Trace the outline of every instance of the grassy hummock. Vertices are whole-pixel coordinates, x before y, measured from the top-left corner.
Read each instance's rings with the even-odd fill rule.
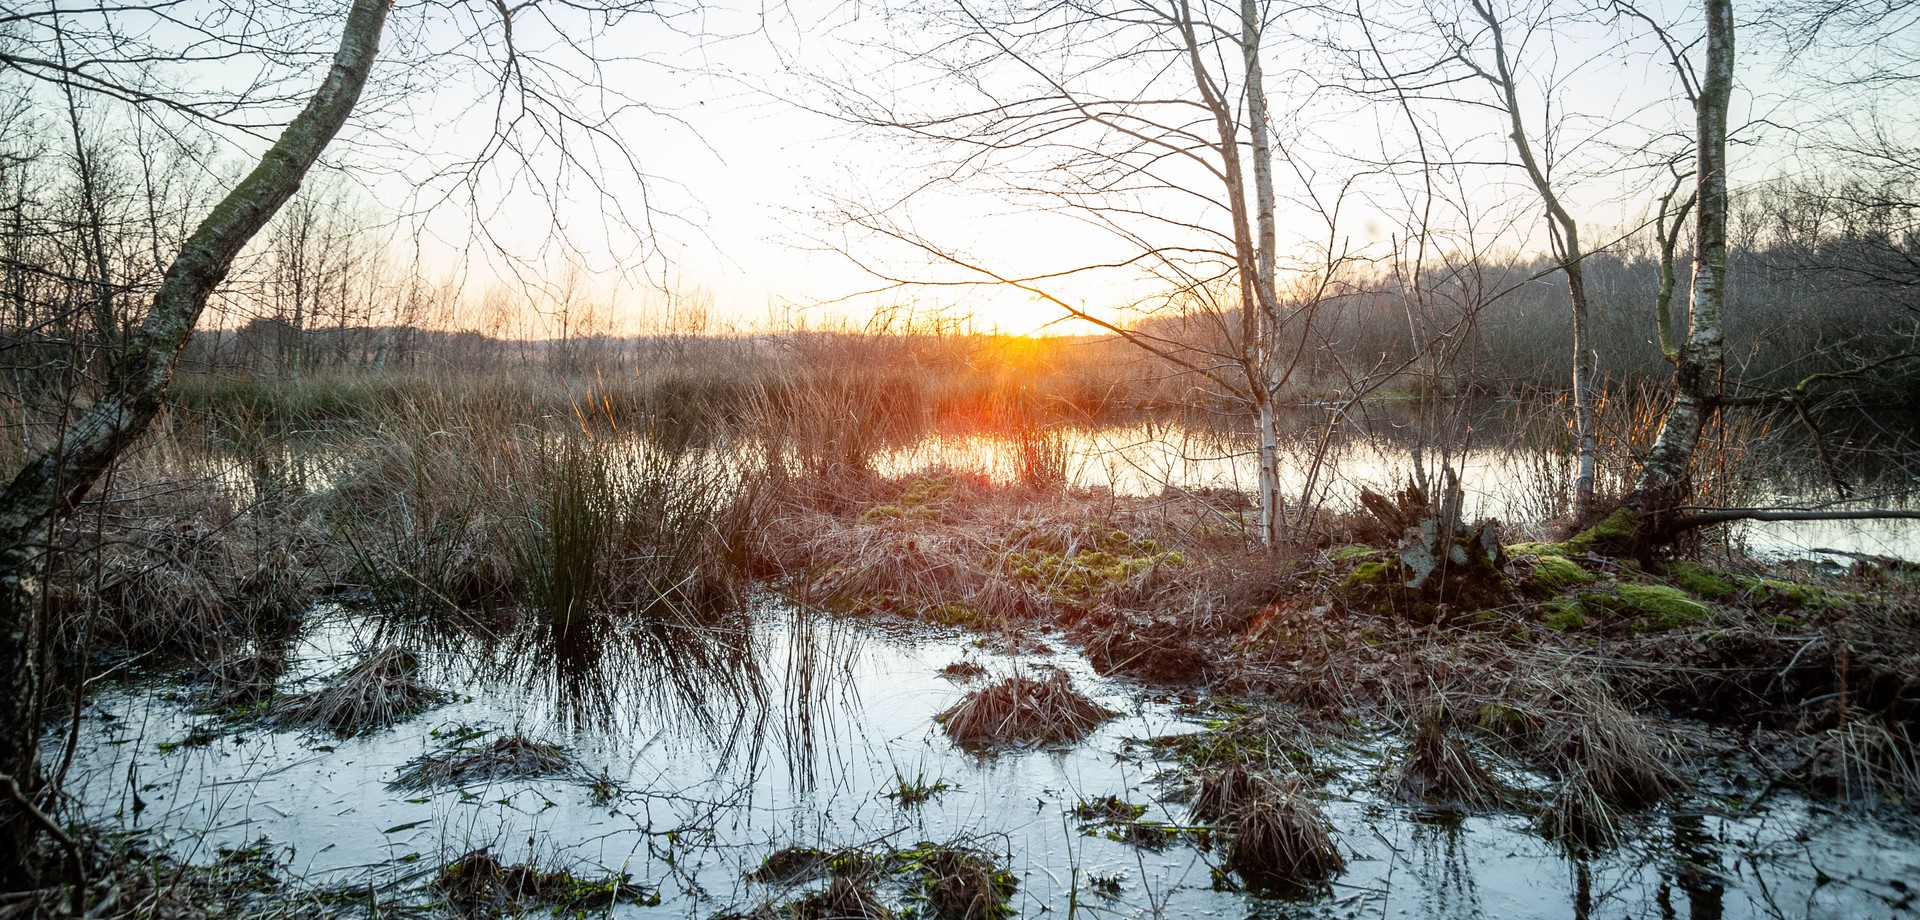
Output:
[[[1054,671],[1042,680],[1016,674],[971,692],[959,702],[935,717],[954,741],[968,745],[990,745],[1074,742],[1117,713],[1095,702],[1076,690],[1065,672]]]
[[[290,697],[273,707],[273,718],[282,725],[308,730],[327,730],[342,736],[363,734],[393,725],[443,700],[444,694],[418,679],[419,656],[399,647],[390,647],[371,654],[318,690]]]
[[[468,746],[474,736],[462,738],[449,748],[425,754],[408,763],[390,785],[396,788],[414,790],[443,785],[466,785],[471,783],[513,778],[529,778],[562,774],[573,766],[572,760],[561,746],[532,740],[523,735],[515,734],[498,738],[484,745]]]

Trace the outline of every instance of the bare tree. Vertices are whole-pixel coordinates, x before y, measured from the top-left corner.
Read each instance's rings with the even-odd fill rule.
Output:
[[[592,190],[611,195],[613,173],[640,174],[615,117],[636,103],[613,86],[578,95],[579,74],[598,80],[598,39],[632,13],[671,14],[654,0],[391,5],[390,0],[350,0],[343,16],[323,6],[260,0],[253,4],[97,4],[69,11],[58,4],[7,8],[0,22],[0,86],[35,105],[64,106],[76,152],[90,151],[80,112],[86,99],[121,107],[128,123],[181,137],[192,134],[238,149],[261,150],[256,164],[206,212],[167,257],[145,309],[115,341],[78,414],[55,413],[58,427],[46,437],[26,440],[29,456],[0,493],[0,726],[0,884],[9,890],[32,881],[37,839],[63,833],[45,812],[38,739],[46,683],[48,607],[42,578],[61,523],[122,453],[138,440],[160,407],[172,373],[204,310],[246,248],[292,196],[354,113],[391,128],[419,93],[446,83],[480,87],[491,128],[454,162],[426,162],[415,192],[429,210],[439,201],[476,204],[498,171],[524,178],[538,162],[545,179],[593,167]],[[646,234],[645,207],[613,203],[610,223]],[[358,148],[371,154],[407,134],[394,131],[361,136]],[[98,169],[89,161],[79,188],[99,206]],[[380,53],[394,11],[409,18],[403,34]],[[104,281],[95,246],[93,266],[81,281]],[[568,194],[548,183],[549,202]],[[373,80],[376,59],[391,64]],[[377,170],[376,160],[361,160],[361,170]]]
[[[1314,352],[1316,318],[1325,306],[1347,295],[1358,263],[1340,224],[1348,180],[1314,172],[1279,136],[1300,131],[1297,112],[1270,112],[1269,37],[1284,33],[1286,17],[1311,15],[1311,10],[1262,0],[1053,0],[991,8],[953,0],[912,10],[932,47],[896,50],[967,94],[919,111],[849,81],[831,86],[839,117],[933,147],[940,162],[930,186],[986,188],[1045,213],[1091,225],[1112,247],[1112,257],[1030,271],[999,266],[913,228],[913,195],[880,207],[852,202],[834,215],[839,223],[865,232],[860,245],[895,244],[928,263],[928,271],[905,270],[837,243],[829,243],[888,284],[1011,288],[1123,338],[1193,378],[1210,399],[1242,406],[1256,434],[1258,537],[1266,546],[1285,547],[1301,525],[1282,492],[1283,399]],[[1131,323],[1076,300],[1065,288],[1096,277],[1120,278],[1135,291],[1134,316],[1177,320]],[[1293,264],[1283,264],[1278,227],[1282,201],[1277,174],[1288,171],[1301,189],[1289,212],[1295,226],[1309,226]]]

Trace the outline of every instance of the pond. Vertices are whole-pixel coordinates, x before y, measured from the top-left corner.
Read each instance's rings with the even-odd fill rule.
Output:
[[[1237,428],[1185,418],[1141,419],[1123,423],[1055,426],[1047,433],[1068,486],[1105,489],[1124,496],[1253,494],[1257,481],[1253,438]],[[1487,411],[1470,442],[1444,458],[1460,477],[1468,519],[1491,517],[1522,529],[1565,513],[1574,471],[1572,455],[1549,447],[1523,445],[1508,411]],[[1361,487],[1389,493],[1409,481],[1421,466],[1433,472],[1440,457],[1417,443],[1390,411],[1372,432],[1339,434],[1322,449],[1301,438],[1282,445],[1282,494],[1293,506],[1305,499],[1332,511],[1352,507]],[[1711,543],[1768,559],[1815,558],[1845,564],[1847,553],[1920,561],[1920,520],[1741,522],[1716,531]],[[335,433],[281,439],[265,451],[217,451],[210,458],[216,479],[242,503],[270,488],[322,491],[371,442]],[[1019,437],[974,425],[941,425],[932,423],[879,446],[866,462],[881,475],[906,475],[937,467],[973,473],[1001,483],[1016,480],[1025,449]],[[1782,434],[1746,444],[1733,499],[1751,507],[1833,502],[1832,484],[1804,448]],[[1855,494],[1872,498],[1834,508],[1885,507],[1912,510],[1920,481],[1904,462],[1885,462],[1856,474]],[[635,450],[654,449],[635,438]],[[736,455],[740,448],[713,448]]]
[[[1203,730],[1214,713],[1193,694],[1101,677],[1056,635],[985,636],[885,621],[824,618],[762,597],[739,623],[670,638],[646,629],[604,636],[584,649],[394,628],[346,607],[325,604],[308,615],[277,689],[284,695],[321,683],[375,648],[399,642],[414,651],[445,701],[408,721],[348,739],[199,711],[200,692],[158,677],[101,688],[83,711],[69,787],[88,819],[149,830],[179,856],[206,861],[221,850],[263,846],[304,882],[392,906],[430,902],[439,867],[483,846],[503,861],[624,874],[658,895],[658,904],[622,903],[618,915],[709,917],[792,900],[809,885],[759,881],[753,870],[781,848],[913,848],[923,841],[966,844],[999,860],[1017,881],[1015,916],[1162,917],[1913,917],[1920,843],[1897,819],[1703,777],[1690,793],[1633,817],[1626,843],[1584,856],[1540,837],[1529,814],[1503,810],[1441,820],[1388,797],[1382,773],[1403,742],[1389,733],[1363,730],[1313,750],[1313,795],[1325,811],[1348,867],[1331,885],[1286,900],[1252,895],[1223,870],[1220,854],[1189,834],[1144,847],[1076,818],[1076,805],[1111,795],[1145,807],[1144,819],[1186,825],[1178,766],[1143,739]],[[934,719],[970,686],[940,672],[955,661],[977,662],[992,676],[1057,669],[1118,715],[1074,745],[980,751],[954,745]],[[514,732],[564,748],[574,764],[549,776],[394,787],[393,782],[421,754]],[[1517,787],[1541,787],[1547,780],[1514,766],[1501,775]],[[918,805],[901,800],[902,780],[930,792]]]

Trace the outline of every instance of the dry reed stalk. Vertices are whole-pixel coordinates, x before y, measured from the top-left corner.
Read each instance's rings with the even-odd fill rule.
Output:
[[[274,707],[274,719],[281,724],[307,730],[325,729],[345,737],[372,731],[397,723],[444,698],[441,692],[418,680],[419,660],[416,654],[394,646],[371,654],[320,689],[285,699]]]
[[[980,745],[1071,742],[1079,739],[1118,713],[1094,702],[1075,689],[1065,672],[1055,671],[1040,681],[1017,674],[968,693],[959,703],[935,716],[950,737],[961,744]]]

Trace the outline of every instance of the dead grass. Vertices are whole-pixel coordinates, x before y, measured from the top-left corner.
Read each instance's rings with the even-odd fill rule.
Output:
[[[1016,888],[1015,878],[985,854],[961,847],[932,847],[918,858],[918,863],[923,875],[923,891],[932,915],[943,920],[995,920],[1012,915],[1009,902]]]
[[[273,708],[273,717],[279,724],[311,731],[325,730],[344,736],[362,734],[395,724],[444,699],[442,693],[418,679],[419,660],[416,654],[395,646],[372,653],[319,689],[287,698]]]
[[[444,785],[464,786],[471,783],[513,778],[530,778],[563,774],[574,766],[573,761],[560,745],[535,741],[518,734],[498,738],[477,748],[458,743],[450,749],[428,753],[408,763],[390,784],[394,789],[415,790]]]
[[[1306,796],[1299,780],[1264,777],[1258,783],[1257,791],[1237,808],[1227,849],[1227,863],[1251,885],[1259,889],[1282,890],[1321,883],[1344,871],[1345,861],[1333,839],[1324,815]]]
[[[1079,740],[1105,720],[1119,714],[1082,695],[1064,672],[1054,671],[1039,680],[1018,673],[971,692],[958,703],[935,716],[950,737],[964,745],[993,745],[1072,742]]]
[[[1499,785],[1474,756],[1472,749],[1446,731],[1439,713],[1434,712],[1418,721],[1406,756],[1392,774],[1392,787],[1395,795],[1404,800],[1449,808],[1480,809],[1496,804],[1500,797]]]
[[[434,885],[446,894],[447,903],[457,917],[488,917],[520,912],[529,907],[545,907],[556,913],[580,914],[591,911],[606,911],[621,903],[647,905],[658,904],[658,894],[632,883],[626,874],[584,879],[567,870],[543,870],[526,864],[504,865],[484,848],[470,852],[442,868]]]
[[[892,920],[896,916],[881,900],[863,873],[835,873],[825,888],[789,904],[775,912],[772,916],[794,920]]]
[[[1204,773],[1196,784],[1190,804],[1190,820],[1197,824],[1220,822],[1226,820],[1254,802],[1262,791],[1262,774],[1244,764],[1230,763],[1223,767]]]
[[[1619,810],[1602,795],[1585,776],[1575,776],[1564,781],[1556,791],[1552,801],[1540,814],[1539,827],[1543,835],[1577,850],[1592,850],[1612,845],[1621,838],[1621,816]]]

